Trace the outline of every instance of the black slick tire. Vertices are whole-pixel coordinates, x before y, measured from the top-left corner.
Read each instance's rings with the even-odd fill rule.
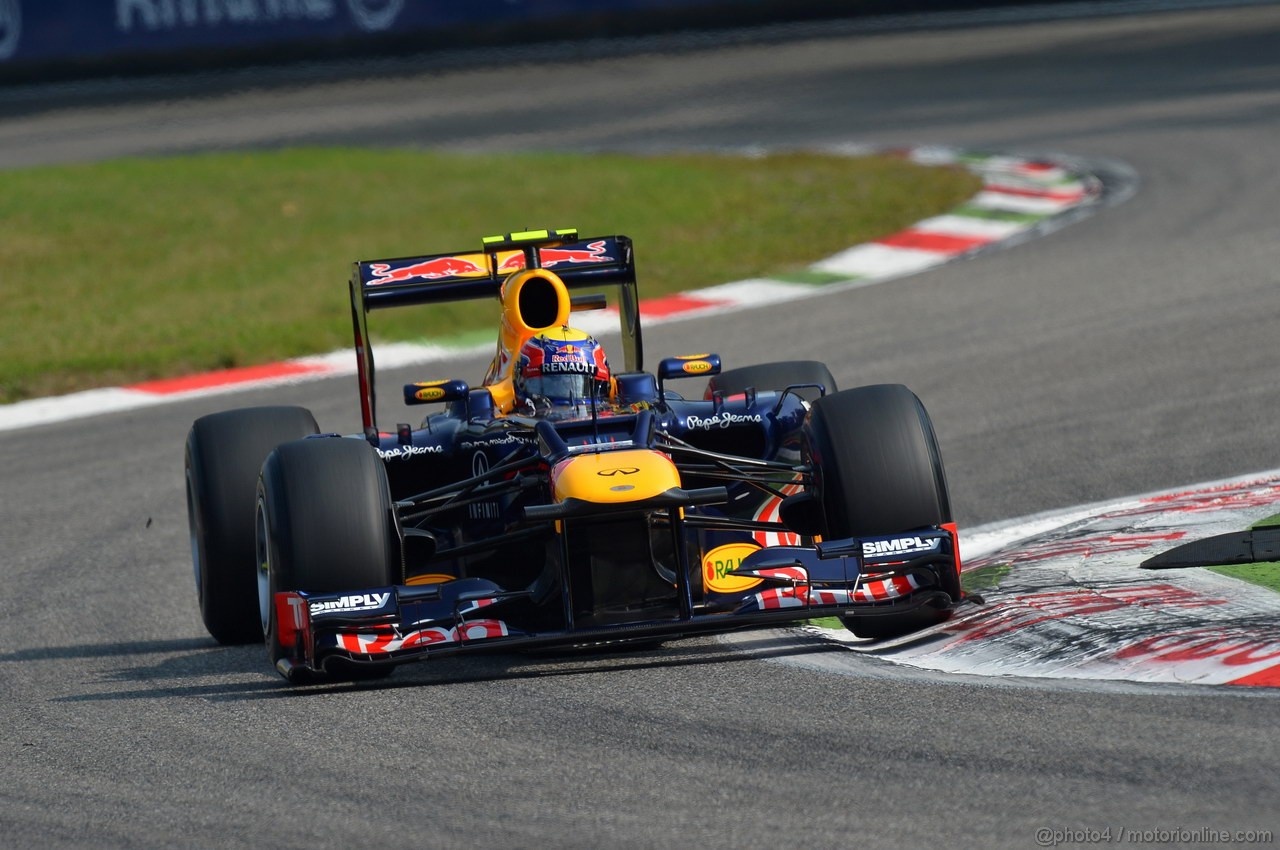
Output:
[[[254,497],[260,468],[268,453],[278,444],[319,432],[312,413],[300,407],[272,406],[240,409],[203,416],[194,422],[186,440],[185,471],[189,526],[196,588],[202,618],[209,633],[221,644],[255,643],[263,640],[255,575],[254,532]]]
[[[808,384],[822,384],[828,396],[837,391],[836,383],[827,366],[823,362],[806,360],[802,361],[782,361],[754,365],[727,370],[710,379],[704,396],[709,399],[716,390],[726,397],[743,393],[748,387],[759,391],[780,391],[789,386]],[[815,387],[797,390],[802,397],[812,401],[821,395]]]
[[[823,534],[826,539],[887,535],[951,523],[952,515],[944,469],[930,417],[919,399],[905,386],[887,383],[834,393],[814,402],[804,431],[808,456],[814,468],[815,486],[821,507]],[[945,620],[950,612],[944,609],[926,607],[893,615],[843,617],[846,627],[860,637],[883,638],[899,635]],[[959,580],[952,569],[938,573],[938,586],[956,600],[960,597]]]
[[[260,627],[266,632],[268,650],[273,666],[292,649],[281,645],[273,600],[277,591],[299,591],[316,594],[360,591],[403,583],[399,538],[396,530],[385,468],[371,446],[363,440],[337,437],[295,441],[278,446],[264,462],[257,491],[256,532]],[[351,666],[332,670],[332,678],[371,678],[390,672],[390,667]]]

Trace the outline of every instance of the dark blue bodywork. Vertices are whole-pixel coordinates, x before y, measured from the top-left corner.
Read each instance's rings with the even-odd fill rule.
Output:
[[[719,372],[719,357],[703,354],[663,361],[655,375],[641,369],[641,343],[630,241],[621,236],[577,241],[576,233],[536,243],[579,252],[593,264],[557,270],[565,290],[617,285],[626,369],[617,376],[614,398],[587,403],[568,414],[516,408],[500,412],[498,387],[470,388],[459,379],[406,386],[406,401],[443,403],[416,427],[377,429],[366,313],[376,307],[502,293],[499,263],[512,242],[488,248],[488,276],[438,280],[409,279],[470,255],[443,255],[356,264],[352,294],[366,439],[383,459],[402,556],[394,584],[319,595],[282,587],[272,600],[279,620],[280,671],[291,678],[338,663],[385,665],[455,652],[636,641],[797,621],[819,616],[886,613],[954,604],[937,579],[940,572],[958,573],[954,527],[929,527],[877,537],[820,541],[804,515],[813,508],[813,474],[807,463],[806,428],[811,399],[827,391],[822,386],[752,387],[727,398],[697,379]],[[558,497],[555,470],[576,458],[639,450],[678,472],[678,484],[654,496],[618,503]],[[524,248],[528,269],[542,269],[536,249]]]

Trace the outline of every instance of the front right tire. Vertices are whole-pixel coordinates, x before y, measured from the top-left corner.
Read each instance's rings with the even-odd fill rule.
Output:
[[[259,643],[263,638],[255,576],[254,531],[254,499],[259,472],[266,456],[276,445],[315,433],[319,430],[313,415],[302,407],[272,406],[224,411],[199,418],[193,423],[186,441],[185,476],[193,570],[201,614],[207,630],[221,644]]]

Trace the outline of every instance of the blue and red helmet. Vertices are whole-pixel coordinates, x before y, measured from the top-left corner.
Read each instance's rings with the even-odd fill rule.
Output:
[[[611,375],[604,349],[597,340],[584,332],[566,326],[542,332],[528,340],[521,348],[514,379],[516,392],[523,399],[544,398],[557,405],[576,404],[609,396]]]

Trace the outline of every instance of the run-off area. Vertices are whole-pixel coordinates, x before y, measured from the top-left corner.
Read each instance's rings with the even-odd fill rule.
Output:
[[[1148,559],[1186,543],[1240,531],[1280,512],[1280,469],[1234,479],[1010,521],[961,532],[965,589],[982,600],[965,603],[948,623],[892,641],[862,642],[844,630],[812,625],[803,630],[823,640],[840,643],[859,656],[825,653],[816,657],[796,656],[794,662],[865,675],[865,655],[924,671],[1074,682],[1093,681],[1280,687],[1280,593],[1201,567],[1153,570],[1140,567]]]

